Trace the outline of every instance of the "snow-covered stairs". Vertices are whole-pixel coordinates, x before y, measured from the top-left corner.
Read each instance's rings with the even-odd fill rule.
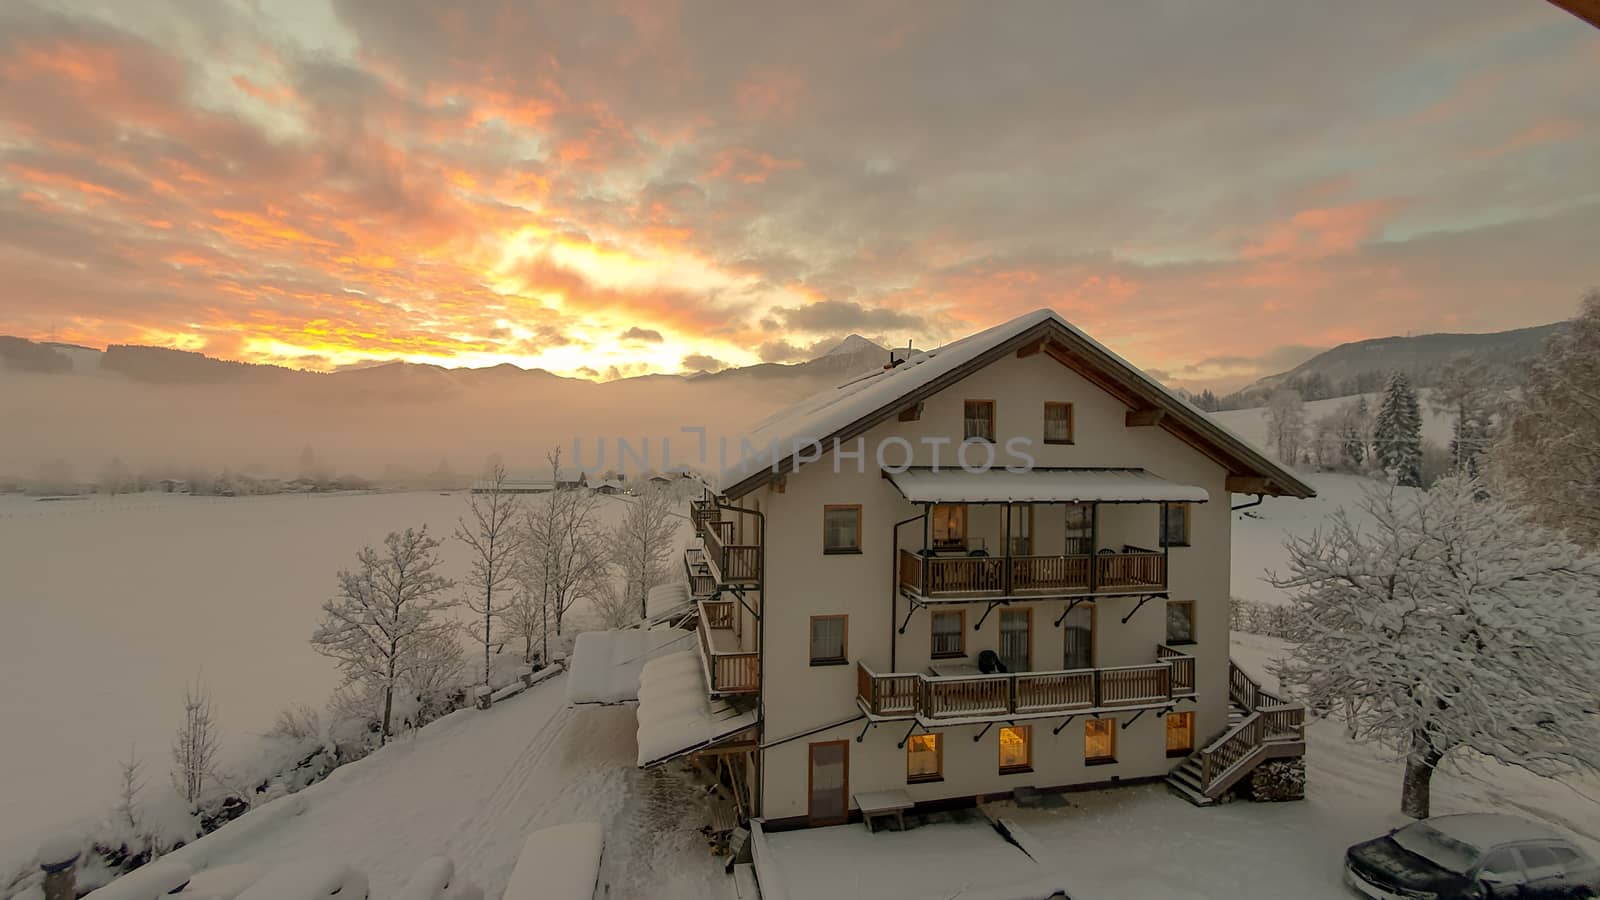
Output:
[[[1202,788],[1203,778],[1201,755],[1196,751],[1185,758],[1181,764],[1170,772],[1166,780],[1172,791],[1196,806],[1208,806],[1218,802],[1207,796]],[[1230,700],[1227,723],[1225,732],[1230,732],[1248,716],[1248,710],[1237,702]]]

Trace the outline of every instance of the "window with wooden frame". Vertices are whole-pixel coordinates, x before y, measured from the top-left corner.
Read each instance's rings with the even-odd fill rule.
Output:
[[[1190,505],[1186,503],[1163,503],[1162,510],[1161,547],[1187,547],[1190,541]]]
[[[810,617],[810,666],[841,665],[847,663],[847,615],[824,615]]]
[[[1110,718],[1092,718],[1085,722],[1085,764],[1090,765],[1111,763],[1115,762],[1116,719]]]
[[[1033,505],[1026,503],[1010,505],[1008,516],[1008,530],[1010,541],[1010,554],[1014,556],[1032,556]]]
[[[936,611],[931,614],[931,657],[937,658],[965,657],[964,637],[965,633],[965,611]]]
[[[930,532],[933,549],[965,549],[967,544],[966,530],[967,508],[965,504],[934,504],[930,511]]]
[[[976,439],[995,443],[995,403],[991,400],[965,400],[964,405],[964,440]]]
[[[1031,667],[1031,632],[1032,608],[1015,609],[1002,609],[1000,613],[998,655],[1006,671],[1014,673],[1030,671]]]
[[[1002,726],[999,730],[999,773],[1004,774],[1031,771],[1031,726]]]
[[[1043,440],[1044,444],[1074,444],[1073,417],[1073,404],[1066,402],[1044,402]]]
[[[1166,604],[1166,644],[1194,644],[1194,603],[1190,600],[1169,600]]]
[[[824,505],[823,548],[825,554],[861,554],[861,531],[862,509],[861,505]]]
[[[1165,717],[1166,729],[1166,756],[1171,757],[1189,756],[1194,751],[1194,711],[1168,712]]]
[[[1091,504],[1081,503],[1065,504],[1065,539],[1064,554],[1069,555],[1092,555],[1094,551],[1094,508]]]
[[[906,746],[907,758],[907,770],[906,779],[909,784],[942,781],[942,743],[938,733],[914,734],[908,738]]]

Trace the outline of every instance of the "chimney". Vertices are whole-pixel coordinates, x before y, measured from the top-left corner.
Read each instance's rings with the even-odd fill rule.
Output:
[[[912,346],[912,342],[908,340],[908,345],[904,348],[891,348],[889,351],[889,363],[883,368],[891,369],[905,363],[910,356],[916,352]]]

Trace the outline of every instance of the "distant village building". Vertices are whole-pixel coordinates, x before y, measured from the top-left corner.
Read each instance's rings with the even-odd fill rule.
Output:
[[[188,493],[190,490],[187,480],[169,478],[160,480],[160,485],[162,493]]]
[[[547,479],[540,480],[508,479],[501,482],[499,486],[500,492],[510,494],[543,494],[558,490],[571,490],[587,487],[586,475],[581,474],[577,479],[563,478],[554,481]],[[495,492],[495,481],[485,479],[474,482],[471,487],[471,492],[475,494],[485,494]]]
[[[624,488],[622,482],[617,480],[598,482],[593,488],[595,493],[606,495],[615,495],[624,493]]]

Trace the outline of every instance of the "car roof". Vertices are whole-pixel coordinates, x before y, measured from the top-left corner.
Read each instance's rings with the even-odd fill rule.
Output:
[[[1504,814],[1490,813],[1473,813],[1441,816],[1424,820],[1428,826],[1448,837],[1481,849],[1486,849],[1505,844],[1534,840],[1565,840],[1564,836],[1547,825]]]

